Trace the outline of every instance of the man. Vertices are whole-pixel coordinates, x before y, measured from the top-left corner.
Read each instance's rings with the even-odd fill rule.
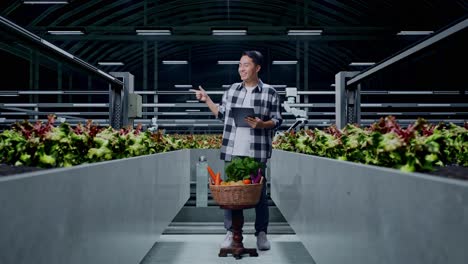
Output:
[[[242,82],[233,84],[223,95],[221,104],[215,105],[204,89],[200,85],[199,90],[190,90],[195,92],[198,100],[205,102],[216,117],[224,121],[224,127],[221,151],[221,159],[226,161],[226,165],[231,161],[233,157],[252,157],[261,162],[266,164],[267,160],[271,157],[272,147],[272,139],[275,131],[282,123],[282,118],[280,114],[280,106],[279,97],[275,89],[271,86],[262,82],[258,76],[263,61],[263,57],[261,53],[257,51],[244,51],[240,59],[238,71],[241,78]],[[266,189],[266,181],[265,181],[259,203],[255,206],[256,216],[255,226],[257,241],[257,246],[259,250],[266,250],[270,249],[270,244],[266,237],[269,219]],[[246,117],[246,121],[250,127],[236,127],[232,113],[230,111],[232,107],[254,107],[255,117]],[[230,247],[232,243],[232,215],[230,210],[225,210],[225,215],[224,224],[227,231],[225,239],[221,244],[222,248]]]

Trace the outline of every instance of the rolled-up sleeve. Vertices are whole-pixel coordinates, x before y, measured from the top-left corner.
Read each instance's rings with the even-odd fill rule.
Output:
[[[225,91],[222,97],[222,99],[221,103],[217,105],[218,109],[218,113],[217,118],[223,121],[225,120],[225,116],[227,101],[227,91]]]
[[[282,117],[281,116],[281,106],[279,98],[278,93],[275,92],[272,96],[272,100],[270,112],[270,116],[271,120],[275,123],[275,128],[274,126],[273,130],[277,130],[281,125],[283,121]]]

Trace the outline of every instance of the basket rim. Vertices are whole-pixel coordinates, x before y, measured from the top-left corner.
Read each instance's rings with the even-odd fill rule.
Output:
[[[212,187],[210,186],[221,187],[230,187],[247,186],[254,186],[263,185],[264,181],[264,176],[262,176],[259,183],[254,183],[238,185],[216,185],[211,183],[211,182],[210,180],[209,186]]]
[[[214,185],[210,183],[210,185],[208,186],[212,187],[210,186],[217,187],[236,187],[255,186],[262,185],[264,184],[257,183],[253,184],[249,184],[235,185]]]

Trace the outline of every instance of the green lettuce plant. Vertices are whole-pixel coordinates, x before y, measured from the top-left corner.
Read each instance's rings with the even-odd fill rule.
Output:
[[[276,137],[273,143],[274,148],[284,150],[361,163],[394,168],[409,172],[420,171],[432,171],[434,167],[455,164],[468,167],[468,124],[463,127],[452,124],[443,124],[433,125],[421,118],[406,128],[401,127],[394,117],[390,116],[380,120],[368,127],[364,128],[351,124],[346,125],[344,129],[339,131],[334,125],[323,130],[302,130],[298,132],[286,133],[281,136]]]

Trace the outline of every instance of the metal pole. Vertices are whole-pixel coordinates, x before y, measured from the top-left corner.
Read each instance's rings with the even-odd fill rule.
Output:
[[[145,41],[143,43],[143,91],[147,91],[148,89],[148,43],[149,42]],[[144,97],[143,103],[146,103],[146,97]]]
[[[360,82],[357,86],[357,87],[355,90],[355,123],[359,125],[361,124],[361,86],[362,84]]]
[[[309,55],[308,57],[309,51],[308,53],[309,47],[309,42],[307,41],[305,41],[304,46],[304,91],[309,91],[309,73],[308,69],[309,63]],[[309,103],[309,97],[308,95],[304,95],[304,103]],[[309,110],[310,109],[306,107],[304,110],[306,111],[306,114]],[[299,95],[297,96],[298,100],[300,98]],[[297,100],[297,104],[298,103],[301,101]]]
[[[122,88],[115,86],[117,85],[109,84],[109,125],[115,129],[120,129],[122,126],[122,115],[121,117],[122,111]]]
[[[352,72],[341,71],[335,75],[335,122],[337,127],[341,129],[349,122],[349,114],[348,108],[351,104],[354,106],[356,102],[354,97],[350,96],[349,91],[346,86],[346,79],[351,78],[360,73],[356,71]],[[354,93],[355,91],[350,92]]]
[[[35,75],[34,68],[35,58],[34,56],[35,52],[34,50],[30,50],[30,55],[29,74],[29,90],[33,90],[34,86],[34,73]],[[29,103],[34,103],[33,100],[33,95],[28,95]],[[31,119],[33,118],[32,114],[30,117],[29,115],[29,119]]]
[[[296,41],[296,60],[299,62],[296,65],[296,87],[299,92],[300,89],[300,56],[300,42],[298,41]]]
[[[158,64],[159,66],[158,59],[159,61],[158,54],[158,43],[156,40],[154,43],[154,91],[158,92]],[[154,103],[158,103],[158,94],[155,94],[154,97]],[[156,107],[154,108],[153,109],[154,113],[158,112],[158,108]],[[157,118],[156,114],[152,117]]]
[[[39,90],[39,55],[35,50],[34,55],[34,90]],[[36,95],[33,95],[33,103],[37,103],[39,102],[37,93]],[[38,120],[38,115],[35,115],[33,119]],[[37,110],[39,109],[35,108],[36,111],[39,111]]]
[[[87,84],[88,91],[92,91],[92,76],[89,75],[88,78],[88,86]],[[91,103],[92,102],[92,98],[91,94],[88,94],[87,99],[88,103]]]
[[[133,121],[128,118],[128,94],[134,92],[134,77],[131,73],[127,72],[110,72],[111,75],[122,81],[123,85],[122,87],[115,85],[110,87],[109,96],[109,100],[110,122],[111,126],[115,128],[119,128],[131,125],[133,127]]]
[[[62,68],[63,64],[60,62],[58,62],[57,65],[57,88],[59,91],[63,90],[63,73]],[[60,103],[62,103],[62,96],[60,93],[57,98],[57,102]]]

